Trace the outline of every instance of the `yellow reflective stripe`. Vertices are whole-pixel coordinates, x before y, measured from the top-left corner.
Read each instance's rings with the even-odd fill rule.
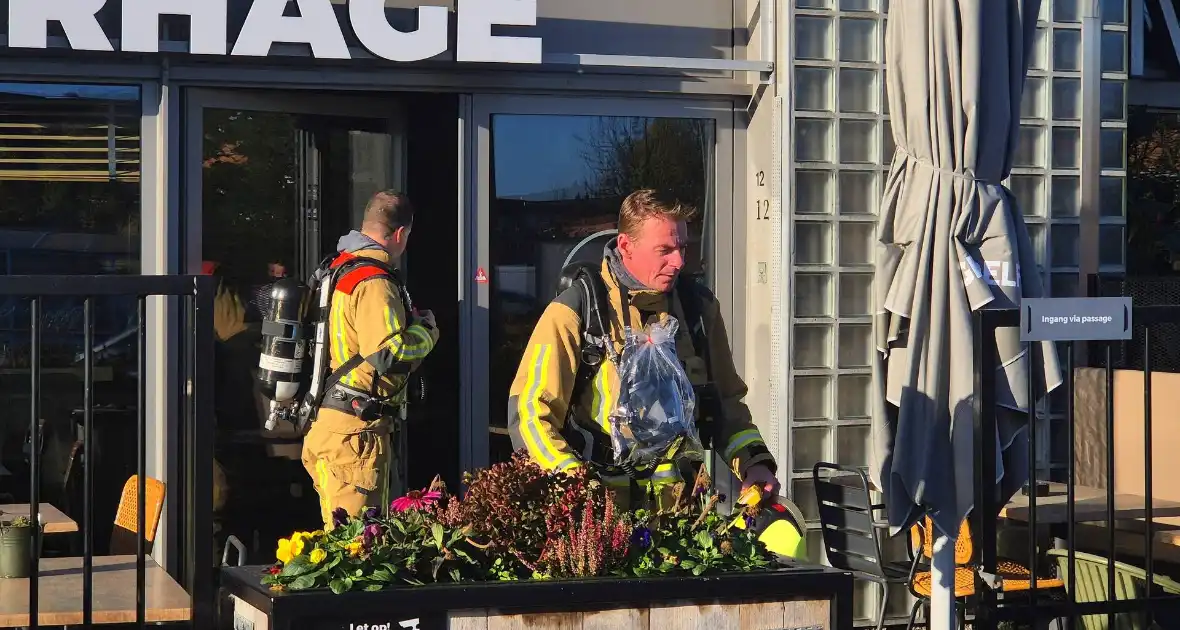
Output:
[[[753,444],[762,442],[762,438],[756,429],[747,429],[736,433],[731,437],[729,443],[724,452],[724,456],[727,460],[733,458],[737,451]]]
[[[669,481],[679,481],[681,477],[679,470],[671,463],[662,463],[657,466],[651,477],[653,482],[658,482],[665,483]]]
[[[419,326],[411,326],[403,331],[400,322],[395,311],[387,303],[384,307],[384,319],[386,327],[386,338],[389,339],[388,346],[395,359],[403,361],[411,361],[425,358],[432,349],[432,341],[428,333]],[[407,344],[407,335],[414,337]],[[402,332],[395,336],[395,330]]]
[[[347,303],[347,298],[343,297],[339,299],[333,299],[330,313],[331,321],[331,328],[334,333],[332,345],[336,361],[341,365],[349,359],[344,313]],[[354,372],[349,372],[340,380],[346,385],[355,385]]]
[[[333,522],[331,515],[332,509],[328,495],[329,473],[325,461],[321,459],[317,459],[315,463],[315,469],[317,474],[318,492],[322,518],[325,523],[325,529],[331,529]]]
[[[395,318],[389,305],[387,304],[383,308],[384,314],[384,320],[386,328],[386,336],[392,336],[395,330],[394,321]]]
[[[411,326],[405,333],[417,339],[417,342],[411,344],[403,349],[403,355],[405,360],[416,360],[425,358],[429,353],[432,348],[432,341],[427,332],[420,326]]]
[[[558,461],[560,453],[554,446],[540,420],[539,402],[541,394],[545,391],[548,377],[548,369],[553,347],[549,344],[535,344],[531,351],[528,371],[525,382],[523,395],[518,398],[518,414],[520,430],[528,451],[545,468],[550,470],[558,468],[559,464],[567,464],[568,456]]]
[[[609,435],[610,431],[609,418],[612,408],[612,399],[607,376],[607,371],[604,366],[600,365],[597,376],[594,380],[594,385],[593,389],[594,395],[592,403],[595,411],[595,417],[602,428],[603,432]]]
[[[394,331],[400,328],[397,324],[396,317],[388,302],[384,307],[384,319],[386,327],[386,338],[389,339],[389,349],[395,358],[399,358],[402,350],[403,340],[401,335],[394,336]]]

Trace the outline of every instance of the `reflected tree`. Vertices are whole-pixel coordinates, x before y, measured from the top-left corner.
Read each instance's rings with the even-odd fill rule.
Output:
[[[217,110],[208,110],[205,117],[203,192],[203,254],[206,259],[219,262],[222,275],[234,283],[255,281],[266,276],[269,263],[279,261],[291,262],[294,256],[296,163],[295,148],[295,118],[287,114]]]
[[[581,140],[583,144],[582,155],[592,175],[585,185],[587,194],[592,197],[622,198],[639,188],[653,188],[671,191],[681,199],[701,207],[706,197],[708,178],[704,177],[712,148],[711,120],[622,117],[602,117],[597,120],[593,132]]]
[[[583,139],[583,158],[592,174],[585,184],[587,196],[609,201],[615,209],[628,194],[637,189],[650,188],[669,191],[683,201],[694,205],[699,211],[698,218],[689,225],[690,248],[688,253],[689,273],[703,281],[707,274],[708,234],[703,227],[709,223],[712,195],[713,121],[708,119],[616,117],[598,118],[591,134]]]
[[[1180,271],[1180,166],[1180,115],[1175,113],[1151,111],[1141,108],[1132,108],[1128,114],[1128,202],[1126,206],[1126,240],[1127,272],[1131,275],[1170,275]]]

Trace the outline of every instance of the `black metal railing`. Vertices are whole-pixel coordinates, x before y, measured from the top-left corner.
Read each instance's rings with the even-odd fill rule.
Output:
[[[995,630],[1000,622],[1015,622],[1021,626],[1043,627],[1049,621],[1060,620],[1062,630],[1080,628],[1084,617],[1103,614],[1108,628],[1116,628],[1115,615],[1131,614],[1143,624],[1116,626],[1149,628],[1153,622],[1180,619],[1180,595],[1164,593],[1154,582],[1157,575],[1153,550],[1157,524],[1153,523],[1152,383],[1153,331],[1180,323],[1180,306],[1137,306],[1132,309],[1132,323],[1141,348],[1144,402],[1143,464],[1144,478],[1144,551],[1143,566],[1146,576],[1143,595],[1124,600],[1116,587],[1117,531],[1115,476],[1115,370],[1118,364],[1111,356],[1126,342],[1108,341],[1090,342],[1088,363],[1102,367],[1105,378],[1105,480],[1103,521],[1091,521],[1105,525],[1105,599],[1092,596],[1079,601],[1078,536],[1075,412],[1075,343],[1059,344],[1064,381],[1064,421],[1059,423],[1066,432],[1068,456],[1064,476],[1065,516],[1046,520],[1054,538],[1064,538],[1065,571],[1056,576],[1064,580],[1064,586],[1043,587],[1033,580],[1030,589],[1017,592],[1003,589],[991,576],[1006,577],[997,570],[997,532],[1001,507],[996,496],[997,424],[996,384],[998,365],[995,342],[997,329],[1019,327],[1021,318],[1017,310],[985,310],[975,313],[974,332],[975,364],[974,368],[975,504],[971,525],[978,555],[974,597],[968,603],[975,616],[975,630]],[[1021,563],[1035,574],[1051,579],[1054,573],[1043,570],[1041,547],[1045,540],[1038,528],[1037,455],[1036,402],[1044,396],[1036,374],[1042,358],[1040,343],[1031,343],[1030,350],[1028,429],[1028,454],[1031,479],[1027,495],[1027,557]],[[1090,502],[1103,500],[1092,496]]]
[[[155,533],[147,531],[148,337],[147,298],[160,295],[174,298],[181,304],[184,351],[167,357],[179,367],[179,432],[180,480],[168,479],[169,485],[180,490],[180,500],[171,504],[179,510],[180,583],[190,596],[191,614],[186,622],[199,629],[213,628],[215,597],[212,509],[213,409],[213,301],[216,280],[208,276],[0,276],[0,300],[26,300],[29,305],[28,369],[30,374],[29,473],[29,510],[32,526],[31,571],[28,580],[28,628],[40,627],[41,581],[50,578],[42,575],[42,528],[39,523],[42,508],[42,403],[53,393],[43,388],[43,310],[46,302],[82,301],[81,359],[83,376],[81,446],[83,464],[81,537],[83,554],[81,560],[82,588],[81,625],[91,627],[95,622],[95,467],[94,448],[95,390],[95,300],[135,300],[134,327],[136,397],[135,466],[137,480],[135,588],[135,623],[141,628],[154,623],[148,601],[147,539]],[[55,616],[52,625],[62,625],[61,616]],[[174,326],[177,322],[160,322],[164,326]],[[99,579],[112,579],[98,571]]]
[[[1180,305],[1180,276],[1153,276],[1110,274],[1089,274],[1087,278],[1087,297],[1131,297],[1135,305],[1143,307],[1154,306]],[[1180,373],[1180,322],[1159,322],[1152,329],[1151,361],[1153,372]],[[1131,340],[1111,342],[1110,361],[1116,369],[1142,370],[1144,366],[1145,347],[1144,340],[1145,328],[1136,328]],[[1105,348],[1096,348],[1093,358],[1088,363],[1097,366],[1107,359]]]

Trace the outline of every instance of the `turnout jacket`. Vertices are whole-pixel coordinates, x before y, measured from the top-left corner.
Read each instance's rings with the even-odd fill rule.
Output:
[[[508,424],[514,448],[523,449],[545,469],[568,470],[588,460],[606,464],[613,464],[608,417],[616,406],[620,380],[616,365],[605,356],[580,400],[570,400],[581,358],[582,331],[579,289],[574,285],[549,304],[535,326],[510,390]],[[742,400],[748,390],[735,368],[719,304],[710,293],[701,308],[712,363],[713,381],[721,401],[723,416],[715,419],[714,448],[740,477],[753,464],[763,464],[775,471],[775,463]],[[696,356],[691,337],[685,323],[678,295],[633,288],[629,294],[632,326],[637,329],[656,318],[672,315],[678,319],[677,353],[694,387],[708,382],[704,359]],[[623,349],[623,328],[619,287],[614,275],[627,285],[641,286],[626,272],[609,247],[600,272],[609,294],[610,312],[602,314],[617,352]],[[673,483],[681,479],[681,474],[671,462],[658,466],[650,479],[651,484]]]
[[[412,314],[405,311],[399,287],[387,276],[359,282],[352,286],[342,286],[351,283],[339,282],[332,295],[328,327],[331,370],[336,369],[358,353],[365,357],[377,353],[378,365],[389,366],[399,362],[419,362],[432,351],[438,338],[438,330],[411,321]],[[367,393],[371,392],[375,368],[366,360],[340,379],[341,385]],[[383,399],[396,394],[390,401],[396,404],[405,399],[404,383],[407,374],[391,374],[380,378],[374,392],[376,398]],[[390,266],[391,260],[387,252],[379,248],[361,248],[348,252],[354,256],[371,258]],[[333,410],[323,409],[320,416]]]

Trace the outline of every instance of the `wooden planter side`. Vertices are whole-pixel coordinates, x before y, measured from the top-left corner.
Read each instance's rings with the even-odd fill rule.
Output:
[[[509,614],[503,615],[492,609],[458,611],[448,614],[448,630],[832,630],[830,600],[791,599],[773,602],[712,603],[704,604],[696,602],[658,604],[645,608],[625,608],[580,612]]]

